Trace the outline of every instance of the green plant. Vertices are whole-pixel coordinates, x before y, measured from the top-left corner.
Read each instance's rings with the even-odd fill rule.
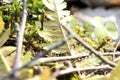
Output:
[[[22,26],[22,27],[26,27],[25,29],[21,30],[21,25],[24,23],[21,23],[21,16],[23,20],[22,10],[26,7],[23,8],[21,3],[16,0],[12,1],[11,0],[11,4],[7,4],[0,6],[0,13],[1,17],[0,24],[1,22],[0,35],[0,66],[1,64],[0,71],[0,76],[1,80],[5,76],[6,79],[11,79],[28,80],[55,80],[60,77],[62,77],[59,79],[76,80],[80,79],[89,80],[111,80],[109,79],[115,80],[119,79],[119,74],[116,72],[119,71],[119,61],[113,71],[111,66],[110,68],[109,63],[106,66],[102,58],[105,60],[105,58],[107,58],[108,61],[112,59],[111,55],[113,55],[114,43],[113,45],[111,39],[116,39],[118,35],[117,30],[117,25],[115,21],[110,21],[106,23],[105,19],[100,17],[95,17],[93,22],[95,22],[94,28],[93,28],[91,23],[86,23],[82,25],[74,16],[70,14],[70,11],[66,10],[66,6],[67,6],[64,0],[27,0],[27,5],[28,15],[27,19],[26,26]],[[23,42],[23,46],[19,47],[22,48],[21,55],[17,56],[17,58],[13,58],[17,55],[16,48],[16,44],[18,45],[21,42],[16,42],[16,37],[18,40],[19,37],[24,35]],[[14,61],[18,60],[18,58],[21,58],[21,65],[16,65]],[[15,34],[15,29],[14,25],[16,21],[19,25]],[[95,53],[94,52],[99,53],[97,57],[96,55],[91,55],[92,53],[91,52]],[[115,53],[115,55],[119,56],[120,54],[119,53]],[[20,29],[21,31],[25,30],[24,33],[20,34],[21,33]],[[65,29],[64,24],[69,29]],[[17,66],[17,69],[13,68],[13,66]],[[17,75],[14,73],[18,72],[19,74]],[[106,57],[104,57],[100,58],[98,58],[102,56],[101,55]],[[25,0],[23,0],[24,5],[25,4]],[[66,41],[67,37],[68,38],[70,39]],[[17,50],[19,51],[18,46],[17,46]],[[88,44],[86,45],[80,45],[82,44]],[[111,51],[111,53],[105,53],[108,52]],[[77,38],[76,40],[76,36],[77,34]],[[2,73],[5,72],[5,74]]]

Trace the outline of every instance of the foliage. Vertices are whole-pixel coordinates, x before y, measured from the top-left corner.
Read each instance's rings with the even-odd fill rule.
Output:
[[[67,38],[68,34],[63,28],[61,24],[62,23],[66,24],[69,28],[70,29],[72,30],[87,43],[95,49],[100,52],[106,52],[113,51],[114,49],[114,44],[111,42],[118,37],[118,35],[117,31],[118,27],[115,21],[110,21],[106,23],[105,19],[100,17],[95,17],[94,19],[97,25],[98,26],[93,26],[95,27],[94,29],[91,23],[86,23],[82,25],[74,16],[70,14],[70,11],[66,10],[67,5],[66,4],[63,0],[27,0],[27,7],[28,15],[27,19],[26,28],[24,34],[23,46],[21,60],[22,58],[22,63],[25,63],[34,60],[39,53],[40,51],[44,51],[48,50],[50,45],[54,44],[62,38]],[[17,36],[14,28],[14,24],[15,22],[19,23],[21,22],[22,12],[22,2],[20,1],[14,0],[9,2],[12,4],[5,4],[0,6],[0,16],[1,14],[0,21],[0,66],[0,78],[1,78],[8,74],[12,69],[14,63],[14,59],[16,51],[16,40]],[[67,55],[73,56],[86,53],[90,53],[90,51],[89,51],[74,39],[73,38],[69,40],[65,42],[65,44],[56,49],[52,49],[50,53],[39,59],[43,59],[40,63],[39,60],[37,65],[34,65],[35,62],[26,66],[20,70],[19,69],[19,73],[16,77],[20,80],[55,80],[59,79],[58,74],[59,76],[59,71],[66,70],[70,68],[70,64],[66,63],[66,59],[65,61],[58,61],[43,63],[42,62],[45,58],[58,57],[69,56]],[[75,72],[70,74],[64,78],[64,75],[60,76],[63,80],[67,79],[68,80],[76,80],[80,79],[89,80],[95,80],[99,79],[99,80],[103,79],[110,80],[119,80],[119,75],[117,71],[119,71],[119,61],[117,65],[115,68],[111,73],[109,69],[105,69],[105,71],[99,70],[93,70],[81,71],[80,73]],[[99,66],[104,64],[99,58],[94,55],[90,55],[84,58],[69,60],[72,66],[78,68],[85,68]],[[113,57],[109,56],[106,56],[106,58],[110,59]],[[107,74],[108,76],[107,72],[111,75],[108,78]],[[100,75],[102,72],[102,76]]]
[[[114,70],[113,70],[111,75],[109,79],[114,80],[119,80],[120,78],[120,74],[118,74],[120,71],[119,66],[120,68],[120,60],[117,64],[117,65]]]
[[[96,37],[100,40],[103,39],[108,36],[109,37],[112,39],[117,39],[118,37],[118,31],[117,33],[118,27],[115,21],[111,21],[107,22],[106,23],[105,25],[105,20],[104,19],[99,17],[95,17],[95,20],[99,23],[100,27],[96,26],[95,25],[95,29],[94,33]]]

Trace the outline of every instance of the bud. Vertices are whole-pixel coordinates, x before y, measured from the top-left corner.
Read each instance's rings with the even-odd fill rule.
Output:
[[[15,30],[17,32],[21,31],[20,30],[20,25],[17,23],[14,24]]]

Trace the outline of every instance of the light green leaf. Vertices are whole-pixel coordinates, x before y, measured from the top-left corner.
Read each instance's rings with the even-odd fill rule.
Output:
[[[120,61],[119,61],[116,66],[114,70],[112,72],[110,78],[110,80],[120,80],[120,73],[119,75],[120,71]]]
[[[118,37],[118,27],[116,23],[114,22],[109,22],[105,27],[107,35],[113,39],[117,39]]]
[[[104,19],[102,18],[97,16],[97,17],[94,18],[96,21],[102,25],[104,25]]]
[[[59,13],[58,13],[60,18],[62,18],[66,16],[68,17],[70,15],[70,11],[59,11]]]
[[[77,62],[77,67],[81,68],[90,67],[96,66],[100,64],[101,60],[95,56],[93,55],[90,56],[83,59],[82,60],[81,62]]]
[[[51,10],[54,11],[55,11],[55,7],[53,3],[53,0],[42,0],[46,7]]]
[[[60,30],[45,30],[43,31],[38,31],[39,36],[43,37],[46,41],[55,42],[62,38],[64,36],[59,34],[62,34]]]
[[[55,11],[55,7],[57,10],[64,10],[62,9],[66,8],[66,2],[65,4],[64,0],[42,0],[46,7],[51,10],[54,11]]]
[[[58,20],[58,17],[56,13],[51,11],[47,11],[45,14],[48,19],[53,20],[53,21]]]
[[[15,51],[14,53],[10,54],[12,55],[6,56],[6,60],[9,61],[8,65],[13,66],[15,58]]]
[[[57,5],[57,9],[60,11],[66,8],[67,6],[65,2],[60,4],[55,4]]]
[[[96,27],[94,31],[94,33],[98,40],[103,40],[106,36],[105,30],[104,27]]]
[[[91,24],[90,23],[86,23],[83,25],[83,29],[84,28],[86,32],[93,32],[93,28]]]
[[[52,52],[55,52],[57,54],[66,53],[64,52],[69,52],[69,50],[67,44],[65,44],[56,49],[53,49]]]
[[[0,35],[0,48],[9,38],[10,33],[10,29],[11,28],[7,29],[4,33]]]
[[[7,74],[7,70],[2,60],[0,58],[0,76],[5,76]],[[3,73],[4,73],[4,74],[3,75]]]
[[[16,47],[8,46],[0,48],[0,56],[1,60],[4,64],[8,72],[9,71],[11,70],[9,60],[6,58],[8,55],[9,54],[15,50],[16,50]],[[12,62],[11,61],[11,63],[12,63]]]
[[[32,56],[32,55],[31,51],[28,51],[24,56],[23,54],[22,60],[23,62],[27,62],[31,60]]]
[[[69,50],[67,45],[65,44],[63,45],[58,48],[52,50],[51,52],[58,54],[68,52]],[[44,49],[48,50],[51,45],[55,43],[50,43],[52,44],[47,44],[43,46],[43,50]]]
[[[12,46],[6,46],[1,48],[0,47],[0,52],[5,56],[7,56],[11,53],[16,50],[16,47]]]
[[[48,21],[44,23],[44,29],[47,30],[60,30],[58,21],[57,20],[55,21]]]

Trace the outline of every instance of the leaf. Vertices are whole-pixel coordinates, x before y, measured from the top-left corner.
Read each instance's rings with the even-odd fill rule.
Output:
[[[53,0],[42,0],[46,7],[51,10],[54,11],[55,11],[55,7],[53,3]]]
[[[1,48],[0,47],[0,52],[5,56],[7,56],[11,53],[16,50],[16,47],[12,46],[6,46]]]
[[[43,0],[43,2],[47,8],[48,8],[53,11],[49,12],[51,11],[45,13],[46,16],[48,16],[46,17],[52,21],[46,21],[48,22],[44,23],[44,31],[39,31],[38,29],[38,34],[42,37],[47,41],[49,42],[48,44],[44,45],[43,49],[44,47],[44,49],[48,49],[50,44],[54,43],[60,39],[63,38],[63,33],[65,34],[64,32],[62,33],[63,30],[60,29],[60,24],[62,20],[65,22],[69,22],[70,17],[68,20],[67,16],[68,17],[70,16],[70,12],[66,10],[62,10],[65,9],[67,5],[66,4],[64,1],[65,0]],[[59,48],[52,50],[52,52],[58,53],[62,53],[68,51],[68,49],[66,45],[66,44],[63,46],[62,46]]]
[[[6,60],[10,63],[7,64],[10,65],[12,67],[14,63],[15,58],[14,60],[15,56],[15,52],[14,52],[8,56],[6,56]]]
[[[104,25],[104,19],[102,18],[97,16],[97,17],[94,18],[96,21],[102,25]]]
[[[59,11],[58,16],[61,18],[65,18],[65,16],[69,17],[70,15],[70,11],[66,11],[68,10],[64,11]]]
[[[58,4],[56,2],[57,8],[59,11],[60,11],[66,8],[67,6],[65,2],[64,3]],[[57,1],[58,0],[56,0],[56,1]]]
[[[3,64],[1,66],[4,64],[6,66],[4,67],[8,69],[5,69],[9,71],[11,70],[9,62],[9,59],[6,58],[6,56],[15,50],[16,50],[16,47],[8,46],[0,48],[0,56]],[[4,58],[4,56],[5,56],[5,57]]]
[[[83,68],[87,67],[91,67],[99,65],[101,61],[100,59],[93,55],[90,56],[83,59],[82,60],[81,62],[77,62],[77,67],[81,68],[85,67]]]
[[[41,72],[40,76],[40,80],[52,80],[51,77],[52,79],[51,74],[51,69],[49,67],[45,66],[41,66],[39,67]]]
[[[56,21],[54,20],[58,20],[57,14],[56,13],[51,11],[47,11],[45,14],[48,19]]]
[[[109,22],[105,27],[107,35],[113,39],[117,39],[118,37],[118,27],[116,23],[114,22]]]
[[[61,31],[59,30],[45,30],[43,31],[38,31],[39,36],[43,37],[44,39],[51,42],[55,42],[62,38],[64,36],[59,34],[61,34]]]
[[[58,48],[52,50],[51,52],[58,54],[68,52],[69,50],[68,51],[68,46],[65,44],[63,45]],[[42,48],[48,50],[50,46],[51,45],[55,43],[53,43],[48,45],[47,45]]]
[[[0,77],[5,76],[7,72],[7,70],[4,64],[1,60],[0,58]],[[3,75],[3,73],[4,73],[4,74]]]
[[[22,61],[25,62],[27,62],[31,60],[32,56],[32,55],[31,51],[30,51],[26,52],[26,54],[22,57]]]
[[[93,32],[93,28],[91,24],[90,23],[86,23],[83,25],[83,29],[84,28],[86,32]]]
[[[33,76],[33,69],[26,68],[22,68],[24,69],[20,70],[18,76],[19,80],[27,80],[28,78],[32,78]]]
[[[7,58],[9,54],[16,50],[16,47],[10,46],[6,46],[1,48],[0,49],[0,55],[1,59],[4,64],[7,71],[10,71],[12,69],[10,67],[13,62],[10,62],[9,64],[10,59],[14,60],[13,59],[13,57],[9,57],[9,59]]]
[[[101,41],[102,40],[106,37],[106,35],[104,27],[96,27],[94,31],[94,35],[98,38],[97,39]]]
[[[50,45],[51,45],[58,41],[62,38],[63,38],[63,35],[59,35],[62,34],[60,30],[45,30],[43,31],[38,31],[39,36],[43,37],[47,42],[48,40],[48,43],[44,44],[40,44],[40,47],[43,47],[43,49],[48,49]],[[54,52],[58,54],[59,53],[63,53],[68,51],[68,48],[66,44],[65,44],[60,47],[56,49],[53,49],[52,52]]]
[[[38,8],[42,8],[43,6],[43,4],[41,0],[33,0],[33,6],[31,6],[35,9],[34,10],[37,8],[38,10]]]
[[[65,44],[63,45],[58,48],[52,50],[51,52],[56,53],[56,54],[68,52],[69,50],[68,51],[68,46]],[[39,45],[41,47],[46,50],[48,50],[52,44],[55,44],[53,43],[43,43]]]
[[[120,73],[119,75],[120,71],[120,61],[119,61],[116,66],[112,72],[109,80],[120,80]]]
[[[75,19],[75,17],[71,15],[69,16],[67,15],[71,14],[67,11],[66,12],[67,16],[66,14],[67,17],[62,18],[61,21],[63,23],[67,23],[71,28],[75,28],[76,26],[80,25],[80,22],[79,21]],[[69,23],[68,24],[68,22],[69,22]]]
[[[6,68],[7,71],[11,71],[10,65],[9,65],[7,60],[4,56],[2,52],[0,50],[0,56],[1,60],[4,64]]]
[[[4,29],[4,23],[1,17],[0,18],[0,35]]]
[[[6,30],[5,31],[4,33],[0,35],[0,47],[4,45],[3,44],[9,39],[10,32],[10,28]]]
[[[49,21],[45,23],[44,24],[44,29],[47,30],[60,30],[58,21],[57,20],[55,21]]]
[[[65,7],[66,9],[66,2],[65,4],[64,0],[42,0],[46,7],[51,10],[54,11],[55,11],[55,9],[59,10],[59,11],[64,9]]]

